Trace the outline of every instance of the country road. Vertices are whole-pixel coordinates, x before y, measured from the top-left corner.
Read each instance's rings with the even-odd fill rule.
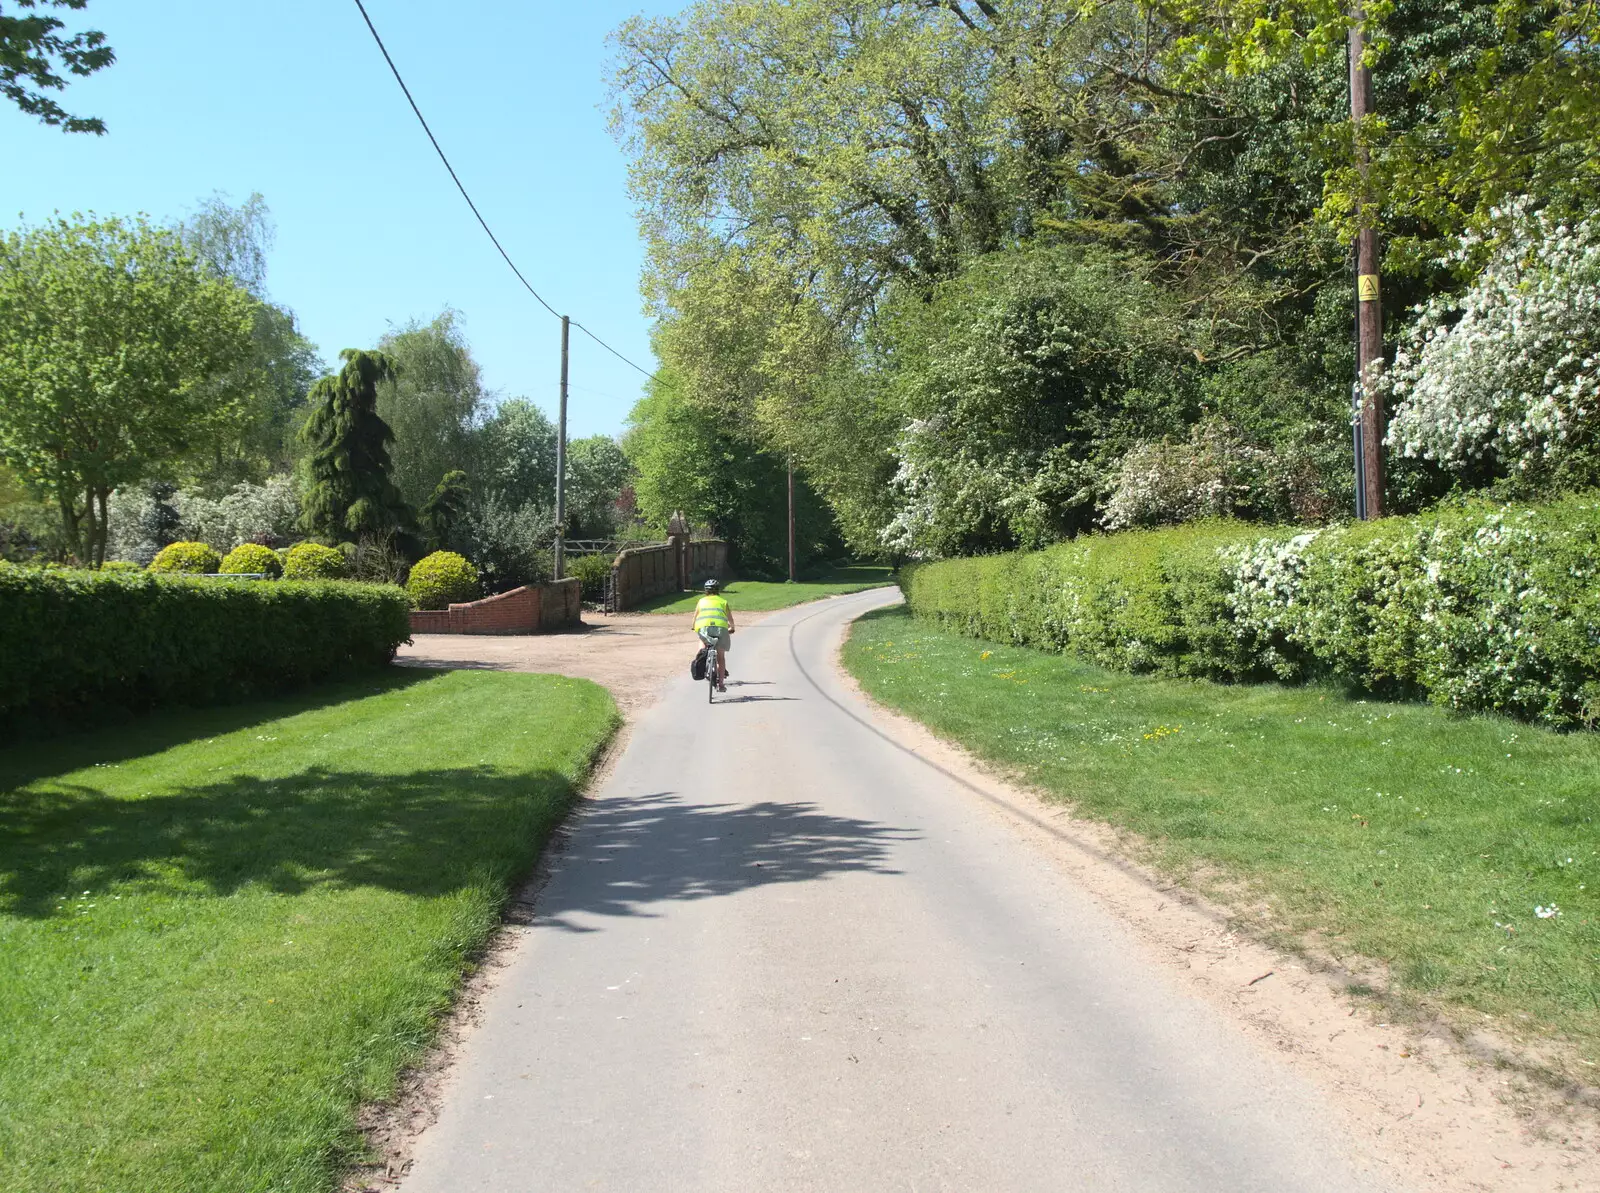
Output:
[[[487,997],[448,1082],[439,1122],[419,1139],[404,1193],[524,1193],[565,1190],[1124,1190],[1134,1193],[1381,1190],[1397,1187],[1348,1143],[1340,1114],[1314,1087],[1151,964],[1129,932],[962,783],[875,730],[872,710],[837,677],[833,658],[850,619],[899,595],[881,589],[779,612],[737,634],[727,701],[711,707],[684,673],[634,727],[622,757],[577,817],[536,903],[535,920]]]

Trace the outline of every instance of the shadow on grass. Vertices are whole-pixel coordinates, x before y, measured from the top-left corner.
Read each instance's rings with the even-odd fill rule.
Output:
[[[281,696],[197,709],[163,707],[141,716],[125,712],[109,723],[100,723],[26,742],[5,742],[0,749],[0,801],[7,798],[6,793],[43,777],[70,772],[100,763],[114,763],[162,751],[191,741],[211,738],[270,721],[400,689],[438,677],[439,669],[392,665],[360,677],[317,686]]]
[[[116,798],[86,785],[11,792],[0,804],[0,912],[37,918],[55,915],[58,899],[118,883],[171,894],[227,895],[250,885],[289,895],[327,886],[372,886],[429,897],[484,882],[503,886],[527,868],[536,847],[565,813],[575,793],[569,779],[553,771],[507,774],[489,766],[395,774],[312,769],[282,779],[241,776],[145,799]]]
[[[846,873],[900,874],[890,861],[894,843],[917,839],[913,830],[823,813],[812,803],[766,801],[750,804],[692,802],[671,791],[633,797],[606,799],[588,807],[573,824],[559,871],[539,895],[534,922],[574,932],[598,932],[593,916],[649,916],[652,904],[723,896],[771,884],[817,881]]]

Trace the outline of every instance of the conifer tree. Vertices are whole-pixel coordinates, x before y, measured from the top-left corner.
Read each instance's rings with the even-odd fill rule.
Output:
[[[378,384],[395,378],[394,365],[383,353],[346,349],[340,355],[345,364],[339,374],[322,377],[308,394],[312,412],[300,435],[310,449],[307,461],[308,479],[300,525],[309,535],[328,543],[395,538],[398,544],[412,541],[416,518],[390,479],[389,447],[394,433],[376,410]]]
[[[453,529],[465,514],[472,493],[465,470],[451,470],[444,475],[430,498],[420,511],[420,520],[428,536],[430,550],[443,549],[447,544]]]

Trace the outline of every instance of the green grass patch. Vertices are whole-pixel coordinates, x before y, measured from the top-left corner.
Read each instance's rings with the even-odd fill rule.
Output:
[[[739,611],[756,612],[774,611],[825,597],[856,592],[895,583],[890,569],[886,566],[862,564],[836,568],[819,578],[794,582],[732,581],[722,590],[733,608],[736,621]],[[654,613],[678,613],[692,611],[702,593],[693,593],[663,595],[640,606],[638,611]]]
[[[1438,1004],[1490,1016],[1507,1035],[1529,1031],[1570,1040],[1581,1058],[1600,1064],[1600,735],[1549,731],[1488,716],[1456,717],[1432,706],[1359,701],[1328,687],[1292,688],[1136,677],[1034,650],[985,644],[914,621],[902,608],[875,612],[855,624],[844,662],[871,696],[1009,769],[1086,816],[1133,830],[1148,843],[1148,862],[1216,891],[1246,889],[1269,906],[1268,927],[1300,937],[1318,931],[1334,951],[1390,962],[1397,988]]]
[[[472,955],[495,925],[509,885],[529,868],[618,719],[611,697],[595,684],[553,676],[393,669],[365,681],[254,705],[152,716],[134,725],[0,751],[0,1190],[327,1191],[359,1142],[354,1117],[359,1103],[391,1094],[398,1071],[420,1054]]]

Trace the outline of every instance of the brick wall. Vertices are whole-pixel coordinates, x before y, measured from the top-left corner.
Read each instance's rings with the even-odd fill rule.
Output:
[[[622,611],[636,607],[652,597],[680,590],[678,552],[676,544],[665,543],[653,546],[627,549],[619,553],[612,566],[617,610]]]
[[[581,611],[580,582],[574,578],[542,585],[526,586],[473,602],[452,604],[445,611],[413,611],[410,615],[411,633],[447,633],[509,635],[549,632],[579,623]]]
[[[699,587],[708,578],[715,577],[724,582],[731,578],[728,566],[728,544],[721,540],[689,540],[675,536],[663,544],[628,549],[619,553],[613,564],[613,579],[617,611],[623,611],[637,607],[653,597]]]
[[[685,570],[687,574],[687,587],[692,589],[702,586],[707,579],[714,578],[724,583],[732,578],[728,565],[728,543],[722,540],[696,540],[685,544]]]

